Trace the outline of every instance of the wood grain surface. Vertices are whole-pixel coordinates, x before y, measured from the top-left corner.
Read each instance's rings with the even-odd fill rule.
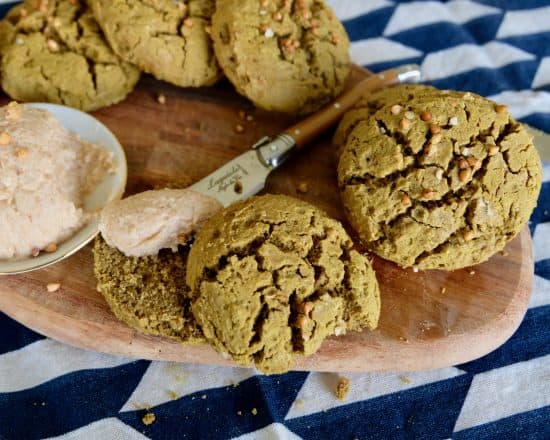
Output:
[[[296,360],[294,368],[298,370],[339,371],[409,371],[445,367],[477,358],[493,350],[506,341],[518,327],[526,311],[533,283],[533,262],[529,230],[525,229],[508,245],[504,254],[497,254],[488,262],[472,268],[451,272],[430,271],[415,273],[373,256],[373,262],[382,291],[382,310],[379,328],[373,332],[356,332],[328,339],[316,355]],[[129,174],[127,193],[131,194],[173,181],[188,185],[200,179],[248,148],[262,136],[278,134],[295,121],[256,110],[224,81],[214,88],[194,90],[172,87],[146,76],[140,82],[138,87],[123,103],[94,113],[119,139],[127,154]],[[0,277],[0,310],[39,333],[81,348],[131,357],[210,364],[230,365],[231,361],[223,358],[208,346],[184,346],[170,340],[139,334],[116,319],[95,287],[91,245],[70,258],[53,266],[32,273]],[[324,209],[332,216],[345,222],[336,187],[334,150],[330,143],[332,133],[326,133],[269,177],[266,192],[288,194],[308,201]],[[46,284],[60,282],[62,287],[54,293],[47,292]],[[161,92],[167,99],[163,106],[156,99]],[[307,184],[308,191],[302,194],[298,191],[300,184]],[[3,95],[2,104],[8,101]]]

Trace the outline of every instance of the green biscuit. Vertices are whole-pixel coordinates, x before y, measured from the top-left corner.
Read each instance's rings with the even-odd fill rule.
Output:
[[[90,111],[119,102],[132,91],[141,74],[138,70],[115,55],[105,40],[90,10],[82,3],[65,0],[51,0],[45,4],[45,9],[37,8],[37,2],[28,0],[10,11],[2,24],[0,32],[2,52],[1,72],[2,76],[2,86],[12,99],[23,101],[43,101],[63,104],[86,111]]]
[[[187,283],[191,290],[191,308],[207,339],[218,351],[229,355],[240,364],[247,365],[253,362],[264,373],[280,373],[289,370],[294,356],[311,354],[317,351],[326,337],[364,328],[374,329],[377,325],[380,309],[379,290],[375,275],[367,258],[352,249],[353,244],[341,224],[313,206],[287,196],[266,195],[235,204],[210,219],[197,236],[188,258]]]
[[[350,71],[349,40],[344,28],[323,0],[304,0],[300,2],[247,0],[217,0],[217,7],[212,20],[212,33],[215,51],[222,69],[239,93],[250,99],[257,107],[270,111],[299,115],[313,112],[338,95],[343,90]]]
[[[90,0],[91,7],[114,51],[125,60],[134,64],[144,71],[153,75],[158,79],[183,87],[199,87],[212,85],[220,79],[221,73],[213,51],[210,33],[211,16],[215,6],[215,0]]]
[[[523,228],[536,204],[542,177],[540,158],[526,130],[511,117],[505,108],[472,93],[434,90],[425,86],[399,86],[378,94],[378,105],[367,106],[364,102],[342,124],[337,133],[337,141],[343,145],[338,166],[339,187],[347,216],[366,247],[381,256],[402,265],[428,269],[454,270],[483,262],[500,250]]]
[[[97,237],[94,247],[94,272],[98,282],[97,286],[117,318],[138,331],[158,336],[168,337],[189,344],[205,343],[204,338],[190,311],[186,283],[185,285],[187,250],[180,249],[176,254],[169,250],[162,250],[157,256],[139,257],[127,257],[116,249],[108,246],[102,238]]]

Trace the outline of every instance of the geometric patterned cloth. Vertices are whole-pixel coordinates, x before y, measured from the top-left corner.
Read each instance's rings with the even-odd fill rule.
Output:
[[[534,240],[535,284],[530,306],[522,325],[506,344],[481,359],[444,369],[406,374],[346,374],[352,383],[350,394],[341,402],[332,394],[339,376],[335,374],[295,372],[268,378],[248,369],[212,367],[128,359],[84,351],[42,337],[0,314],[0,439],[56,438],[61,439],[315,439],[550,439],[550,163],[544,163],[544,185],[530,225]],[[473,1],[467,0],[438,1],[332,0],[331,4],[351,35],[353,60],[375,71],[410,62],[421,64],[425,81],[438,87],[472,91],[507,104],[516,118],[550,133],[550,1],[538,0]],[[156,415],[156,422],[147,426],[141,421],[147,407]],[[2,14],[8,8],[0,5]]]

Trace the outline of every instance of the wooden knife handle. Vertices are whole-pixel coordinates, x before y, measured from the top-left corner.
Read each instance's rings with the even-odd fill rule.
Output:
[[[310,142],[321,133],[325,131],[341,119],[344,113],[348,111],[362,96],[387,86],[401,82],[403,78],[403,74],[409,74],[414,79],[418,79],[420,74],[417,66],[404,66],[399,68],[387,70],[377,74],[373,74],[362,80],[341,95],[335,100],[320,110],[287,129],[283,133],[293,138],[296,144],[298,150]]]

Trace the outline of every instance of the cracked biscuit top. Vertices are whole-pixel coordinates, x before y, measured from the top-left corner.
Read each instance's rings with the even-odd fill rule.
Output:
[[[409,85],[391,88],[375,95],[373,104],[364,99],[343,121],[335,137],[342,147],[338,168],[339,187],[348,218],[366,247],[384,258],[402,265],[428,269],[452,270],[483,262],[506,245],[524,226],[536,204],[541,184],[541,162],[531,138],[522,126],[511,117],[506,107],[468,92],[439,91],[430,87]]]
[[[349,41],[343,26],[323,0],[218,0],[212,23],[212,33],[215,51],[224,72],[240,93],[250,99],[257,106],[266,110],[299,115],[313,112],[338,95],[343,89],[350,71]]]
[[[101,237],[97,237],[94,246],[94,273],[98,282],[97,286],[117,318],[138,331],[158,336],[168,337],[189,344],[205,343],[202,333],[191,313],[188,299],[185,294],[187,289],[185,281],[188,248],[182,247],[176,252],[162,249],[158,255],[141,257],[128,257],[117,249],[109,246]]]
[[[10,11],[2,23],[0,45],[3,49],[1,66],[2,88],[14,99],[22,101],[43,101],[63,104],[86,111],[90,111],[119,102],[132,91],[140,76],[138,69],[123,61],[111,50],[93,16],[83,0],[27,0]]]
[[[211,38],[211,16],[215,7],[215,0],[89,0],[90,5],[108,40],[113,48],[123,59],[136,65],[141,69],[157,78],[182,87],[196,87],[213,85],[222,75],[213,52]]]
[[[339,335],[351,330],[376,327],[380,309],[379,288],[373,271],[367,258],[352,249],[352,242],[340,223],[308,203],[283,195],[266,195],[235,204],[211,218],[199,233],[189,255],[187,270],[187,282],[191,289],[191,308],[207,339],[216,349],[244,365],[254,362],[259,369],[267,373],[279,373],[289,370],[294,355],[309,355],[317,351],[325,338],[331,335]]]

